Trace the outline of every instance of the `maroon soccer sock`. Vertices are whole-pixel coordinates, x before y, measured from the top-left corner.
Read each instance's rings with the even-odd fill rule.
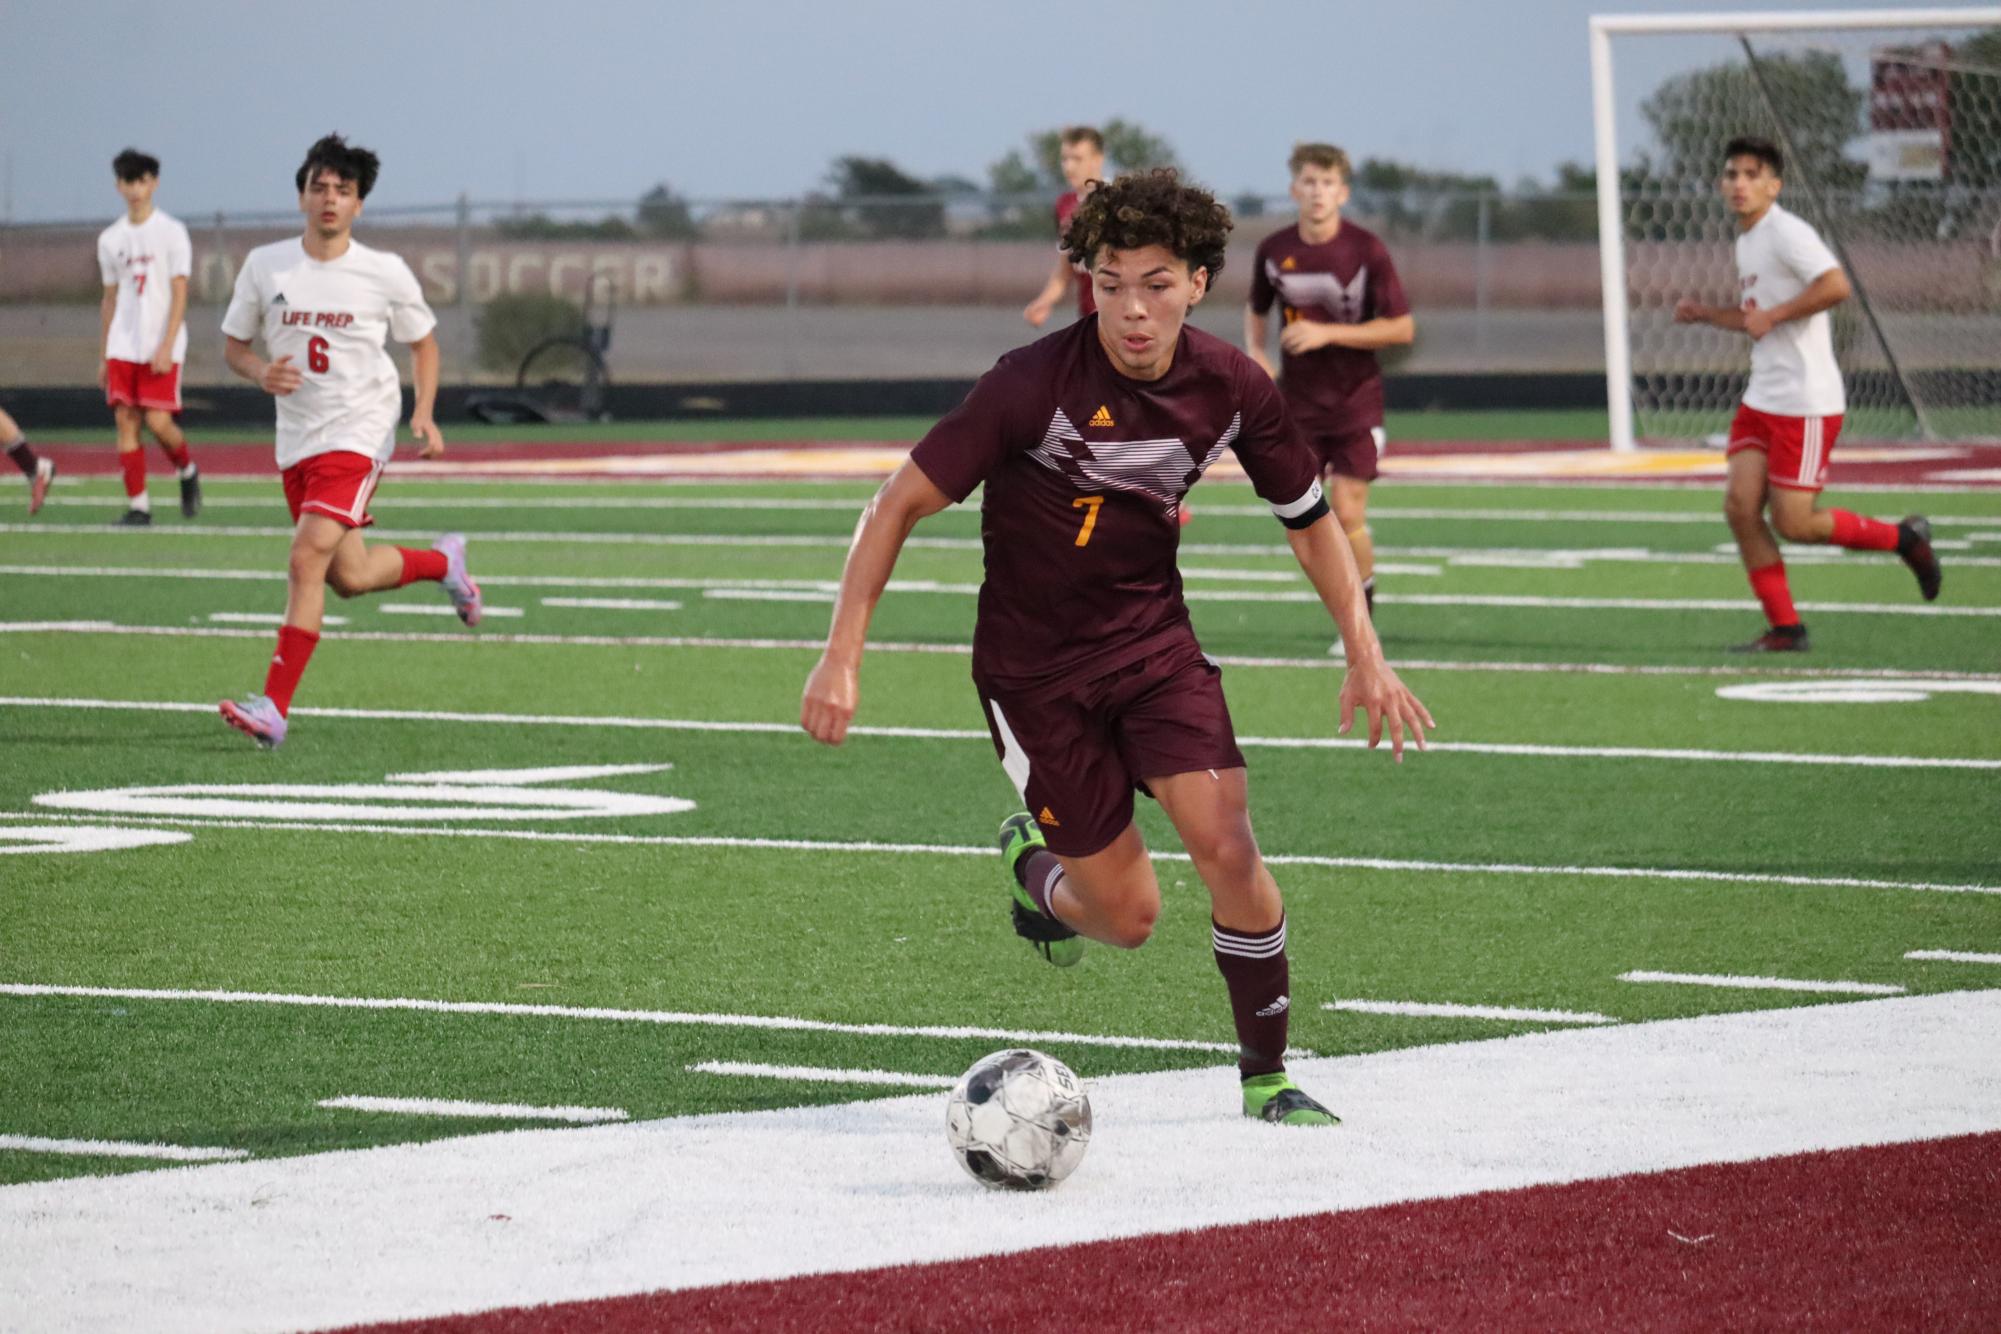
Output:
[[[1771,564],[1748,572],[1750,585],[1763,607],[1769,623],[1776,628],[1794,627],[1800,623],[1790,595],[1783,561],[1776,561]]]
[[[130,499],[144,496],[146,489],[146,471],[143,450],[122,451],[118,456],[126,495]]]
[[[31,479],[35,476],[38,461],[25,436],[7,448],[8,456],[24,474]]]
[[[1896,550],[1898,546],[1898,526],[1840,509],[1828,510],[1833,522],[1832,543],[1845,548],[1884,551]]]
[[[184,472],[190,465],[191,460],[187,445],[184,441],[178,444],[169,444],[165,442],[159,442],[159,447],[173,465],[177,472]]]
[[[1017,860],[1015,864],[1015,872],[1018,880],[1043,914],[1059,921],[1051,905],[1051,899],[1064,874],[1060,860],[1045,848],[1036,848]]]
[[[291,701],[305,669],[320,638],[319,634],[289,625],[283,625],[279,631],[277,648],[267,672],[264,694],[273,701],[281,715],[288,716]]]
[[[397,587],[402,587],[418,581],[442,581],[448,573],[448,560],[444,552],[433,550],[420,550],[397,547],[397,551],[403,562],[402,574]]]
[[[1212,936],[1216,963],[1226,982],[1240,1048],[1240,1072],[1244,1077],[1283,1071],[1289,1024],[1289,967],[1286,952],[1286,925],[1284,918],[1269,932],[1252,934],[1229,930],[1212,921]]]

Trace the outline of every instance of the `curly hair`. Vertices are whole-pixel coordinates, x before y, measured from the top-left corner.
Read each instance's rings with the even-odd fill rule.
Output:
[[[340,134],[329,134],[314,143],[296,174],[295,181],[297,190],[303,194],[308,183],[322,170],[330,171],[341,180],[354,182],[357,197],[365,200],[374,186],[380,167],[379,157],[370,150],[348,143]]]
[[[1164,246],[1193,269],[1205,268],[1212,282],[1223,268],[1226,242],[1234,224],[1227,209],[1208,191],[1187,183],[1170,167],[1122,175],[1109,184],[1101,182],[1081,201],[1064,234],[1063,247],[1073,262],[1089,267],[1102,249],[1127,250],[1154,245]]]

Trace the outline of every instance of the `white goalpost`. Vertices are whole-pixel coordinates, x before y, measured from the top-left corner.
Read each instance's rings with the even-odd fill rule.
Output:
[[[1723,429],[1742,389],[1749,358],[1741,336],[1671,322],[1679,296],[1734,305],[1733,221],[1723,209],[1715,187],[1724,143],[1741,134],[1771,139],[1786,158],[1784,206],[1813,222],[1840,258],[1856,294],[1835,313],[1836,344],[1851,402],[1843,437],[1883,440],[2001,439],[2001,7],[1592,16],[1589,27],[1607,395],[1613,449],[1630,452],[1641,442],[1705,440]],[[1640,110],[1645,126],[1622,151],[1614,73],[1647,91]]]

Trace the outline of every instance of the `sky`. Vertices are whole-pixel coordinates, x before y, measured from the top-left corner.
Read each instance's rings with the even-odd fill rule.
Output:
[[[630,199],[662,180],[690,199],[783,197],[816,187],[838,155],[887,156],[916,176],[957,174],[985,181],[987,166],[1039,128],[1125,116],[1168,138],[1193,176],[1222,191],[1282,193],[1290,144],[1307,137],[1432,168],[1548,181],[1559,161],[1591,161],[1592,134],[1586,17],[1596,10],[1699,12],[1723,6],[1662,0],[1456,0],[1090,3],[825,0],[696,5],[663,0],[339,0],[333,4],[181,0],[0,0],[0,219],[90,219],[118,212],[108,159],[129,143],[163,159],[161,205],[183,214],[293,207],[291,176],[311,140],[334,129],[380,152],[385,170],[370,203],[381,208],[474,200]],[[1637,103],[1663,74],[1727,54],[1709,38],[1623,43],[1617,72],[1623,144],[1640,133]],[[1815,0],[1756,0],[1755,9],[1815,8]]]

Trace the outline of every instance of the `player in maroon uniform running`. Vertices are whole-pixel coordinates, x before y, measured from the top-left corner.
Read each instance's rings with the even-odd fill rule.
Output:
[[[1256,250],[1251,292],[1245,315],[1245,346],[1251,357],[1280,380],[1287,406],[1302,432],[1311,440],[1330,479],[1330,497],[1337,520],[1349,539],[1371,613],[1374,599],[1374,551],[1366,513],[1369,483],[1378,476],[1379,458],[1385,444],[1383,390],[1376,348],[1412,343],[1416,325],[1388,250],[1376,235],[1340,217],[1350,193],[1350,164],[1344,151],[1328,144],[1300,143],[1290,156],[1291,194],[1298,207],[1298,223],[1266,238]],[[1276,298],[1282,305],[1282,373],[1267,355],[1268,315]]]
[[[1079,318],[1095,312],[1090,274],[1074,265],[1060,243],[1083,197],[1103,175],[1105,159],[1102,134],[1091,126],[1070,126],[1060,132],[1060,169],[1071,189],[1059,197],[1053,210],[1060,247],[1056,263],[1043,289],[1023,311],[1024,318],[1034,327],[1043,327],[1066,290],[1075,288]]]
[[[1337,1118],[1297,1088],[1283,1068],[1290,1006],[1284,904],[1250,827],[1246,776],[1215,666],[1194,639],[1176,565],[1181,497],[1225,448],[1233,448],[1255,488],[1285,526],[1295,555],[1340,629],[1350,666],[1338,696],[1342,731],[1364,710],[1373,747],[1386,729],[1399,760],[1407,734],[1421,748],[1431,717],[1385,663],[1366,612],[1350,549],[1330,519],[1313,455],[1294,429],[1272,380],[1237,349],[1184,323],[1223,261],[1230,215],[1213,197],[1165,170],[1127,176],[1088,195],[1064,238],[1072,258],[1091,264],[1098,313],[1004,357],[931,432],[865,509],[846,562],[826,649],[803,690],[801,725],[820,742],[840,744],[858,707],[858,670],[869,620],[913,525],[983,486],[984,570],[971,669],[1002,765],[1027,806],[1001,826],[1017,930],[1054,964],[1076,963],[1083,937],[1125,949],[1145,943],[1162,908],[1158,880],[1133,816],[1133,790],[1148,792],[1168,814],[1212,898],[1213,945],[1239,1035],[1244,1114],[1287,1124],[1333,1124]]]

